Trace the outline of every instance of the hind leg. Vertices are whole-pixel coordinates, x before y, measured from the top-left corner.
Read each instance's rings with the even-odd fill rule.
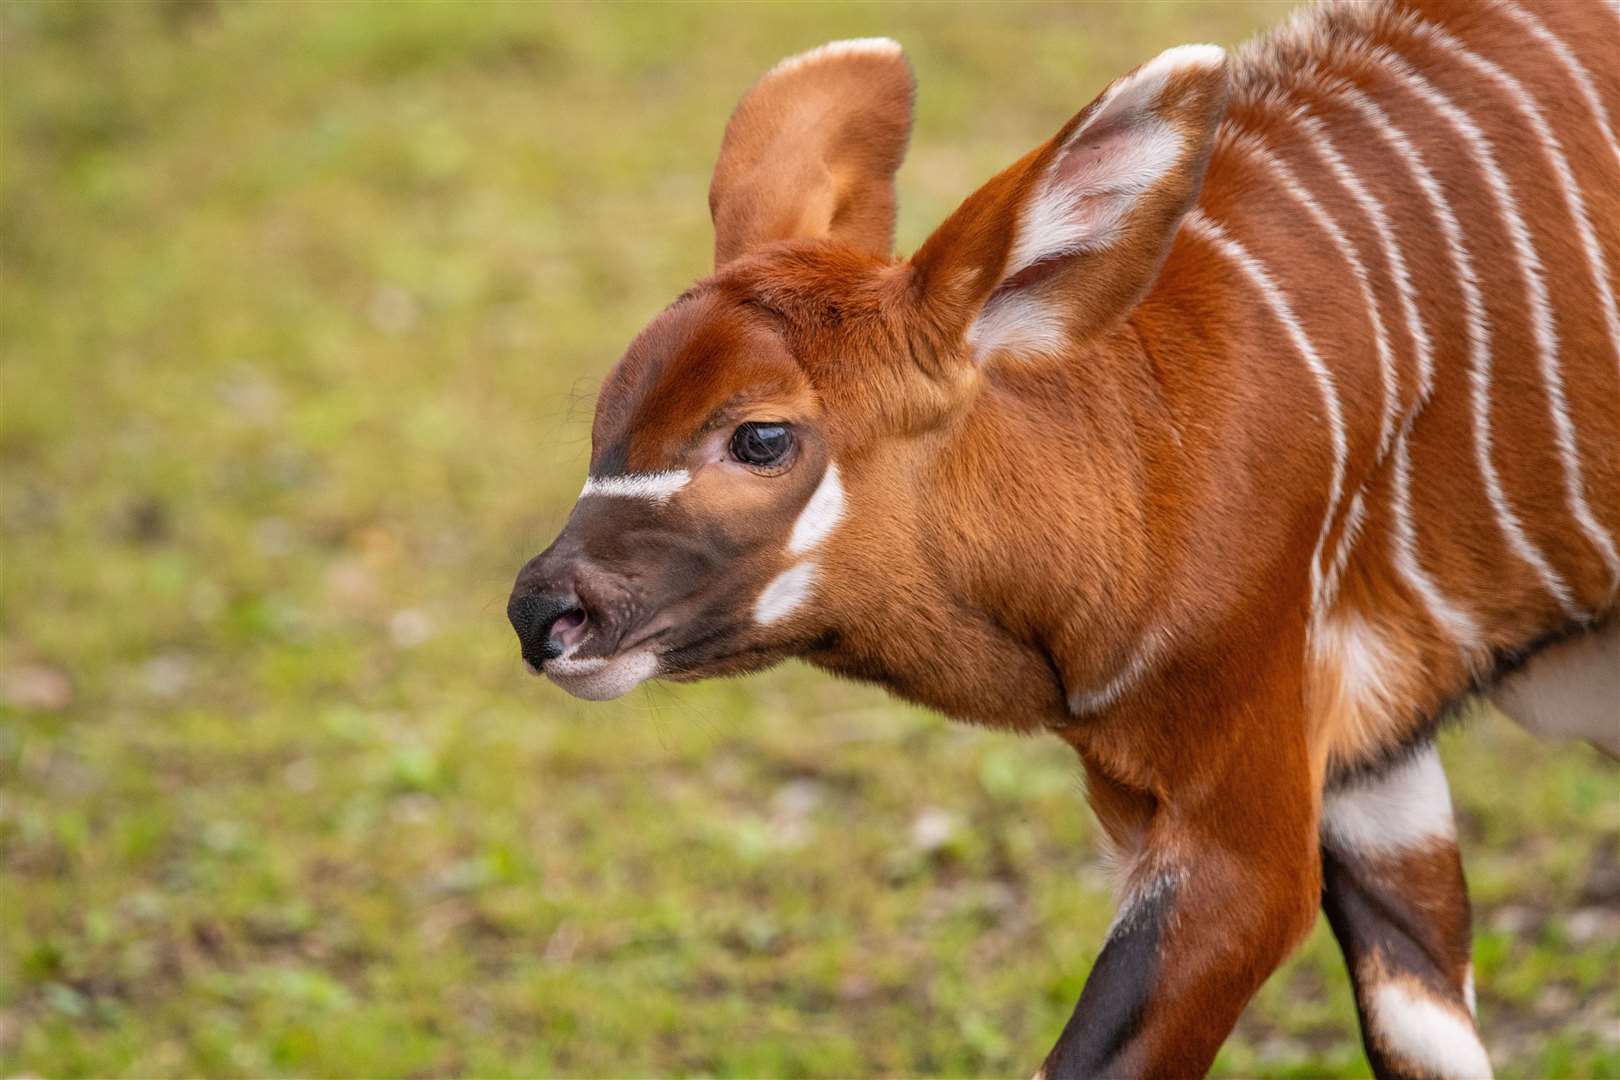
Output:
[[[1366,1054],[1379,1078],[1473,1078],[1490,1076],[1490,1064],[1475,1027],[1470,950],[1470,913],[1446,780],[1434,748],[1430,746],[1373,778],[1357,778],[1329,790],[1324,798],[1322,823],[1323,907],[1343,952],[1355,992]]]

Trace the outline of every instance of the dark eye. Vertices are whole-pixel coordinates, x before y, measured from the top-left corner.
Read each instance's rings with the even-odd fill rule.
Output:
[[[773,468],[785,464],[794,447],[793,431],[785,424],[769,422],[748,422],[739,426],[733,434],[730,445],[730,452],[738,461],[756,468]]]

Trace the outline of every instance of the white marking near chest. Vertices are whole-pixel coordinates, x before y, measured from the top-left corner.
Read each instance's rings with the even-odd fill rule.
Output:
[[[690,481],[690,474],[685,468],[651,473],[629,474],[605,477],[588,477],[579,498],[590,496],[643,498],[658,504],[666,502]]]
[[[1104,711],[1126,696],[1156,662],[1165,644],[1164,636],[1154,629],[1143,636],[1129,659],[1106,684],[1097,689],[1077,688],[1070,694],[1069,707],[1074,716],[1083,716]]]
[[[1345,733],[1345,741],[1377,740],[1392,726],[1399,708],[1392,685],[1401,682],[1402,660],[1372,623],[1353,608],[1343,607],[1329,614],[1312,630],[1311,649],[1313,658],[1331,685],[1336,685],[1341,707],[1354,731]]]

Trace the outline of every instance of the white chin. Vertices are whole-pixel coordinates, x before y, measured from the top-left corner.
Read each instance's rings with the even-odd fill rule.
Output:
[[[609,700],[622,696],[658,672],[659,660],[652,652],[642,649],[611,658],[574,659],[560,658],[545,664],[543,673],[554,683],[575,697],[588,700]]]

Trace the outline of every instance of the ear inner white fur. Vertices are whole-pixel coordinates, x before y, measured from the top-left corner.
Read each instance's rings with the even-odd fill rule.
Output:
[[[1071,256],[1106,250],[1116,243],[1139,204],[1189,158],[1189,136],[1159,111],[1160,99],[1171,78],[1179,72],[1216,67],[1224,62],[1224,52],[1214,45],[1190,45],[1171,49],[1114,83],[1060,147],[1018,214],[1014,241],[1000,279],[1005,282],[1034,266]],[[1037,283],[996,294],[978,315],[966,338],[979,359],[1003,348],[1027,354],[1051,354],[1069,342],[1061,313],[1053,310],[1055,302]]]

